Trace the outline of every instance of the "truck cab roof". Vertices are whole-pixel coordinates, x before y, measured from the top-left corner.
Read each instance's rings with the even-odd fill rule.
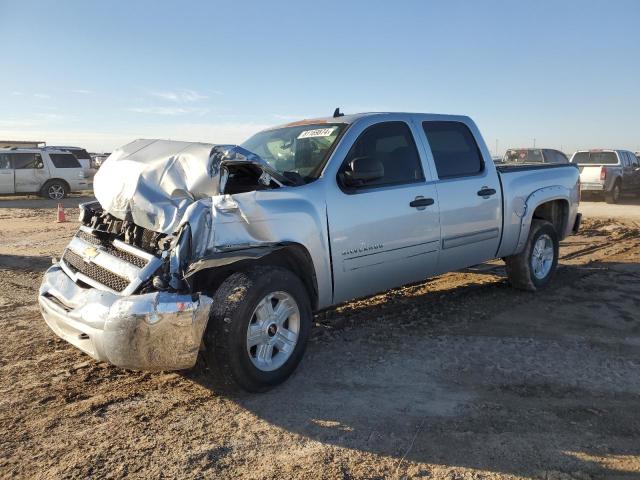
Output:
[[[297,126],[320,124],[334,124],[338,123],[347,124],[351,124],[363,118],[375,117],[394,116],[420,117],[422,118],[426,116],[431,117],[435,120],[461,121],[466,123],[472,121],[468,116],[430,113],[410,112],[362,112],[353,114],[345,114],[337,117],[331,116],[306,119],[296,121],[283,124],[268,128],[267,130]]]

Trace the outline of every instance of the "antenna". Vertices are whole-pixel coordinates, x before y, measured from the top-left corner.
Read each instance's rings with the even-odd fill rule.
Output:
[[[344,116],[344,114],[340,112],[340,107],[338,107],[334,110],[333,117],[333,118],[337,118],[343,116]]]

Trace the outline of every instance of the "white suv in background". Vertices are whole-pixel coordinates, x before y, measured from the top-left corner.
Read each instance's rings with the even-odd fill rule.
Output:
[[[65,198],[69,192],[92,189],[92,181],[75,156],[70,152],[62,150],[28,148],[12,148],[10,149],[0,149],[0,194],[39,194],[47,198],[58,200]]]

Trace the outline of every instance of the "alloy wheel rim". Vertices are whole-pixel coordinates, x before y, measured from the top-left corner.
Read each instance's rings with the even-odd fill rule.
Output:
[[[252,364],[261,371],[272,371],[282,367],[294,351],[298,341],[300,330],[300,312],[296,301],[290,294],[280,291],[267,294],[256,306],[249,322],[246,339],[246,349]]]
[[[553,242],[550,236],[546,234],[542,234],[536,241],[532,250],[531,261],[531,265],[534,277],[539,280],[544,279],[550,273],[554,259],[554,251]]]
[[[64,196],[64,189],[62,186],[58,185],[50,185],[48,191],[49,197],[53,199],[62,199]]]

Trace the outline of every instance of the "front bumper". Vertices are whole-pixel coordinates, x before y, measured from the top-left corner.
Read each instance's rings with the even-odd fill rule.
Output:
[[[164,292],[157,292],[139,295],[123,296],[94,288],[84,288],[74,283],[58,265],[53,265],[45,274],[39,293],[39,302],[42,314],[47,324],[57,335],[99,361],[105,361],[117,366],[137,370],[177,370],[189,368],[195,364],[213,299],[204,295],[186,295]]]

